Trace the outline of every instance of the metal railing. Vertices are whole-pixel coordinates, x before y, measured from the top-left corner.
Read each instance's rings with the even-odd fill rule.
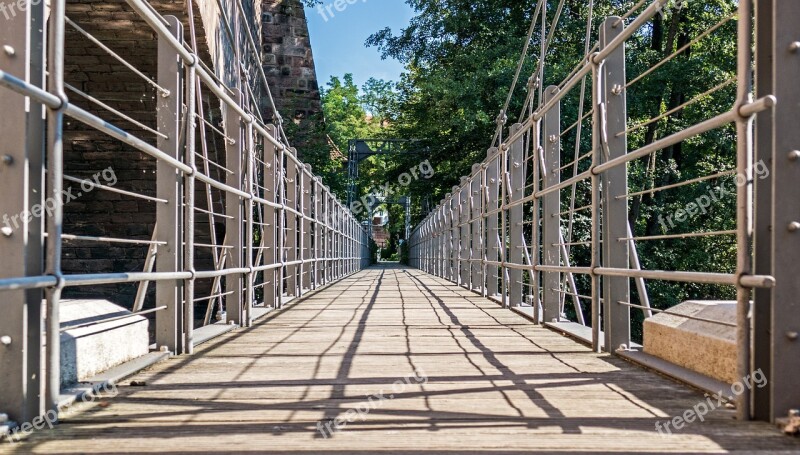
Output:
[[[277,125],[262,123],[256,84],[269,88],[241,1],[230,11],[219,11],[227,29],[241,34],[225,52],[238,64],[232,74],[213,74],[201,60],[195,36],[194,2],[189,2],[184,20],[190,27],[191,43],[184,42],[184,23],[176,16],[163,16],[144,0],[133,0],[113,6],[127,9],[158,38],[149,66],[157,68],[151,75],[93,34],[87,25],[68,19],[65,0],[52,1],[48,17],[43,2],[28,2],[27,9],[0,26],[0,106],[4,112],[0,128],[4,144],[0,174],[4,193],[0,207],[5,214],[24,213],[20,229],[4,229],[0,241],[4,262],[0,269],[3,316],[0,321],[0,369],[4,382],[0,388],[0,409],[17,422],[29,421],[57,404],[60,392],[60,332],[79,326],[62,327],[58,312],[63,290],[79,287],[92,290],[104,285],[132,283],[139,287],[131,315],[154,315],[156,347],[178,354],[192,354],[195,328],[211,324],[215,313],[226,325],[251,326],[257,308],[279,308],[289,301],[354,273],[370,264],[367,233],[357,220],[289,146],[276,113]],[[68,27],[142,80],[153,90],[147,120],[128,114],[114,103],[65,82],[66,66],[74,56],[65,55],[65,34]],[[108,185],[65,174],[65,131],[73,131],[77,126],[122,144],[154,168],[153,191]],[[64,181],[91,191],[107,192],[149,205],[155,219],[151,238],[118,237],[64,232]],[[145,250],[143,271],[108,270],[76,274],[62,272],[64,241],[104,246],[124,245]],[[257,63],[252,79],[245,70],[247,58]],[[154,299],[147,298],[150,283],[155,287]],[[118,315],[90,323],[117,321]],[[112,121],[131,126],[128,131]],[[224,77],[234,81],[223,85]]]
[[[529,87],[527,112],[503,139],[504,108],[498,128],[499,147],[494,147],[415,229],[410,238],[410,264],[512,307],[531,306],[535,322],[547,324],[570,322],[591,327],[590,341],[595,351],[624,352],[632,347],[631,308],[642,310],[644,319],[664,310],[650,305],[661,296],[652,293],[652,281],[733,287],[737,303],[737,322],[707,321],[737,328],[738,378],[748,378],[760,367],[769,374],[770,388],[739,394],[737,408],[741,417],[768,420],[783,417],[800,403],[797,392],[789,390],[798,373],[800,319],[797,272],[800,261],[800,190],[792,180],[800,177],[800,138],[790,122],[800,114],[790,74],[797,75],[799,46],[791,22],[800,18],[800,7],[789,2],[758,2],[758,26],[754,27],[752,1],[739,0],[737,13],[723,16],[718,23],[630,80],[626,76],[626,48],[667,4],[666,0],[655,0],[635,16],[633,10],[620,17],[607,17],[600,27],[598,44],[590,48],[587,33],[586,56],[562,83],[544,88],[537,108],[533,103],[537,79],[543,73],[545,50]],[[640,83],[692,46],[737,18],[738,58],[733,79],[716,82],[709,76],[710,90],[699,89],[696,97],[646,121],[629,126],[628,96]],[[735,193],[735,229],[656,235],[638,235],[629,222],[629,199],[644,194],[662,193],[680,187],[735,176],[741,180]],[[713,131],[728,130],[736,168],[715,169],[700,177],[642,190],[629,186],[629,167],[658,158],[658,152]],[[643,242],[703,238],[714,236],[735,237],[735,260],[718,270],[646,270],[642,266],[638,252]],[[702,120],[630,149],[628,141],[632,131],[662,121],[735,83],[736,91],[724,112],[701,111]],[[769,164],[771,179],[754,179],[753,166],[760,159]],[[549,43],[543,27],[540,42],[545,49]],[[575,150],[561,148],[568,135]],[[751,38],[754,28],[762,32],[755,44]],[[758,84],[753,91],[753,62]]]

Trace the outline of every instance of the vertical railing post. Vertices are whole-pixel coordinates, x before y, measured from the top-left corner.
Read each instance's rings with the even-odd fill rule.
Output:
[[[4,88],[0,88],[0,104],[3,108],[3,118],[0,122],[0,158],[0,190],[4,196],[0,198],[0,213],[5,214],[0,231],[0,249],[3,253],[3,260],[0,266],[0,278],[14,278],[28,276],[40,276],[44,274],[42,217],[26,216],[34,206],[45,207],[43,177],[45,128],[42,105]],[[0,412],[8,414],[11,420],[18,423],[29,422],[44,412],[44,398],[40,392],[43,367],[42,348],[42,290],[24,290],[3,292],[3,311],[0,320],[0,369],[2,376],[0,391]],[[0,30],[0,45],[4,50],[0,55],[0,69],[39,88],[44,88],[44,17],[44,2],[35,3],[28,1],[21,13],[6,19]],[[52,195],[56,201],[61,200],[59,195]],[[47,217],[53,216],[45,211]]]
[[[428,269],[427,273],[435,275],[435,239],[436,223],[435,216],[430,216],[425,224],[428,226],[428,235],[427,248],[429,259]]]
[[[284,303],[286,266],[285,265],[287,258],[286,237],[287,239],[286,231],[288,215],[286,210],[287,204],[286,198],[287,192],[286,147],[279,147],[276,163],[275,175],[276,181],[276,199],[279,200],[281,206],[277,211],[276,229],[277,235],[277,243],[275,248],[277,256],[277,262],[281,265],[277,269],[276,278],[277,308],[282,308]]]
[[[433,235],[435,227],[434,226],[434,221],[431,217],[426,223],[426,227],[427,231],[425,244],[426,258],[426,269],[427,273],[433,273]]]
[[[542,141],[544,145],[544,166],[541,170],[543,190],[559,184],[561,175],[559,169],[561,165],[561,104],[559,100],[544,116],[543,123]],[[560,191],[552,191],[542,197],[542,261],[544,266],[557,267],[561,265],[561,251],[560,222],[561,202]],[[561,316],[560,300],[561,280],[561,273],[546,270],[542,275],[543,317],[544,322],[557,322]],[[557,86],[550,86],[544,89],[544,102],[547,103],[560,92]]]
[[[766,110],[757,115],[755,121],[755,161],[764,163],[771,172],[754,180],[754,274],[772,276],[772,237],[773,193],[772,189],[774,174],[773,163],[773,132],[774,110]],[[756,99],[774,94],[773,79],[774,28],[773,23],[773,0],[755,0],[755,95]],[[771,378],[772,364],[772,288],[753,289],[753,370],[766,372]],[[755,420],[772,421],[772,384],[768,383],[765,387],[757,387],[752,390],[753,406],[752,411]]]
[[[337,211],[339,215],[340,245],[340,253],[339,257],[340,268],[339,279],[343,278],[346,274],[346,257],[347,248],[346,227],[347,221],[342,204],[338,200]]]
[[[752,233],[753,223],[752,217],[753,147],[752,139],[753,129],[752,119],[739,111],[736,121],[736,139],[737,175],[743,178],[746,183],[736,187],[736,275],[740,278],[753,273]],[[737,110],[752,100],[752,0],[738,1],[737,41],[737,68],[736,101],[734,106]],[[752,330],[751,323],[752,301],[752,289],[744,286],[742,282],[737,280],[736,289],[736,310],[737,378],[750,378],[752,373]],[[751,393],[748,387],[736,396],[737,418],[741,420],[751,420]],[[786,45],[789,50],[798,43],[795,36],[789,39]],[[797,217],[797,213],[788,212],[789,218]],[[785,73],[792,73],[792,67],[785,68]],[[790,241],[780,247],[790,247]],[[779,225],[774,225],[775,230],[781,229]],[[777,122],[782,120],[776,115]]]
[[[351,238],[351,230],[352,226],[349,217],[346,216],[346,212],[344,212],[343,219],[344,217],[345,237],[345,261],[344,259],[345,266],[345,270],[343,275],[349,275],[351,272],[352,256],[351,245],[352,247]]]
[[[334,237],[333,228],[333,198],[328,187],[326,187],[326,194],[325,198],[326,204],[326,259],[325,263],[326,283],[329,283],[335,280],[333,269],[334,264],[333,261],[333,241]]]
[[[797,82],[800,78],[800,39],[797,32],[797,24],[800,19],[800,2],[773,1],[773,44],[772,83],[777,102],[774,112],[774,135],[772,171],[773,184],[771,253],[772,257],[772,271],[776,284],[772,291],[772,352],[771,371],[768,375],[772,398],[771,419],[786,417],[790,410],[800,409],[800,393],[797,386],[797,379],[800,375],[800,310],[800,236],[800,132],[796,125],[798,107],[800,103],[800,92],[797,88]]]
[[[297,228],[298,226],[297,260],[301,261],[297,268],[297,296],[302,298],[306,285],[305,277],[308,270],[307,265],[304,261],[307,246],[306,237],[308,233],[305,219],[306,207],[306,201],[305,197],[308,184],[308,176],[305,170],[305,165],[298,165],[298,169],[297,180],[298,184],[297,197],[297,209],[300,214],[297,219],[298,221]]]
[[[340,229],[338,207],[338,201],[335,196],[331,196],[332,222],[332,277],[334,281],[340,278],[339,270],[340,248],[340,236],[339,231]]]
[[[483,297],[487,297],[487,288],[489,280],[487,275],[488,267],[486,263],[488,254],[489,248],[488,222],[486,214],[489,206],[486,195],[488,190],[487,179],[487,165],[485,161],[481,163],[480,188],[480,192],[479,196],[480,202],[480,238],[481,244],[480,259],[480,263],[482,282],[480,292]]]
[[[327,245],[327,197],[326,186],[320,180],[318,191],[318,200],[317,204],[319,208],[317,219],[319,227],[319,237],[318,241],[319,245],[319,251],[317,268],[318,268],[320,286],[327,284],[326,271],[326,261],[327,255],[326,251]]]
[[[437,243],[438,253],[438,276],[447,279],[448,275],[448,255],[449,253],[447,248],[448,242],[448,227],[449,227],[447,215],[447,197],[445,197],[436,209],[436,215],[439,220],[439,226],[438,231],[439,239]],[[418,242],[417,233],[418,232],[415,228],[412,232],[411,238],[414,242]]]
[[[299,186],[298,181],[300,177],[298,171],[296,162],[291,158],[286,158],[286,175],[287,195],[284,204],[292,211],[286,210],[286,225],[284,230],[284,234],[286,247],[286,262],[289,263],[296,261],[299,257],[297,250],[298,246],[298,218],[295,212],[299,206]],[[298,297],[298,292],[297,288],[299,284],[297,279],[298,267],[295,263],[285,267],[286,272],[286,292],[289,297]],[[294,149],[290,149],[290,152],[294,157],[296,152]]]
[[[332,223],[332,277],[334,281],[339,280],[339,260],[340,256],[339,247],[339,226],[338,205],[335,197],[331,195]]]
[[[305,262],[304,267],[304,273],[302,279],[302,287],[306,290],[312,289],[312,273],[313,267],[312,256],[312,226],[311,222],[312,206],[312,201],[311,197],[314,186],[313,168],[306,163],[304,176],[305,175],[302,193],[303,207],[303,252],[302,257]]]
[[[58,108],[48,110],[46,157],[47,179],[46,187],[51,191],[56,202],[55,206],[48,216],[45,231],[47,235],[47,248],[45,273],[57,279],[56,285],[45,289],[46,315],[45,343],[48,347],[46,351],[45,373],[46,377],[45,398],[48,410],[58,410],[57,404],[61,393],[61,293],[64,288],[63,276],[61,268],[62,244],[62,236],[64,232],[64,201],[62,195],[64,184],[64,114],[69,102],[65,89],[65,44],[66,2],[52,2],[48,19],[50,32],[47,42],[48,51],[47,60],[47,89],[61,100]]]
[[[29,99],[26,135],[27,139],[26,150],[28,170],[26,187],[29,206],[38,204],[46,206],[47,186],[43,173],[47,159],[44,152],[48,146],[46,111],[40,103]],[[38,289],[30,289],[26,293],[27,331],[27,347],[36,347],[27,349],[27,363],[25,375],[29,389],[38,392],[28,394],[25,414],[38,415],[43,411],[44,400],[40,393],[43,377],[42,370],[45,363],[40,347],[43,333],[42,291]],[[48,17],[45,3],[29,1],[27,7],[27,27],[28,83],[36,87],[47,89],[46,63],[47,41],[46,36]],[[45,270],[43,233],[48,225],[62,222],[63,207],[46,216],[51,220],[46,221],[41,217],[30,219],[28,227],[26,273],[30,276],[41,275]],[[63,115],[59,114],[50,120],[53,139],[59,139],[63,145]],[[47,163],[48,167],[54,169],[56,165],[62,170],[48,177],[54,181],[63,178],[63,159],[61,163]],[[44,294],[51,298],[60,298],[61,287]],[[48,252],[60,252],[61,239],[56,239],[60,248],[54,251],[51,247],[57,242],[48,242]],[[60,337],[60,333],[48,333],[47,341]],[[50,185],[51,196],[63,186]],[[50,322],[49,327],[60,326],[60,320]],[[57,151],[50,145],[49,155],[55,156]],[[50,70],[54,71],[63,68],[63,58],[61,64]],[[10,27],[12,33],[21,27],[18,22],[16,27]],[[9,58],[20,57],[24,54],[16,53]],[[48,45],[52,51],[57,52],[53,44]],[[59,262],[58,274],[62,273]],[[60,78],[63,84],[63,70]],[[60,349],[57,357],[60,363]],[[10,137],[2,133],[1,137]],[[60,369],[58,381],[60,386]],[[21,33],[17,38],[23,38]],[[56,388],[51,384],[50,389]],[[53,362],[55,357],[48,362]]]
[[[335,249],[334,254],[335,262],[334,260],[335,267],[334,276],[337,281],[342,277],[342,222],[342,218],[338,199],[334,197],[333,201],[334,207],[334,240]]]
[[[439,224],[438,215],[438,211],[432,214],[430,218],[431,227],[431,273],[436,277],[438,269],[438,228]]]
[[[264,217],[263,222],[267,225],[262,227],[263,242],[265,249],[262,254],[264,264],[276,264],[280,261],[279,256],[279,247],[277,230],[279,223],[277,218],[278,212],[275,207],[268,205],[263,205]],[[279,180],[279,170],[277,163],[276,147],[270,140],[264,140],[263,156],[264,194],[265,199],[277,204],[280,202],[278,189],[276,185]],[[265,271],[263,275],[264,285],[263,291],[264,305],[268,308],[276,308],[279,293],[278,268],[273,268]],[[273,125],[268,125],[266,128],[269,135],[277,138],[277,128]]]
[[[246,293],[245,291],[244,305],[243,326],[248,327],[252,326],[253,317],[252,314],[252,309],[255,302],[255,291],[254,284],[255,280],[254,265],[254,227],[255,207],[253,199],[257,193],[256,190],[255,158],[256,154],[254,138],[253,117],[251,116],[248,120],[245,130],[245,160],[246,190],[250,196],[245,202],[245,261],[244,265],[248,270],[244,277]]]
[[[504,308],[508,308],[509,276],[509,271],[506,265],[508,260],[508,198],[509,194],[508,187],[508,158],[509,156],[507,144],[500,144],[499,181],[499,187],[500,196],[499,201],[500,209],[499,234],[499,249],[501,266],[499,271],[500,273],[500,297],[501,303]]]
[[[155,240],[160,243],[155,266],[156,272],[166,273],[182,270],[182,241],[181,210],[182,188],[181,175],[173,166],[157,159],[156,167],[157,197],[168,202],[156,206],[156,231]],[[157,97],[157,123],[159,134],[157,145],[160,150],[177,159],[182,155],[180,142],[181,114],[183,106],[183,65],[180,57],[167,41],[161,37],[158,44],[158,84],[167,90],[170,94]],[[182,338],[183,318],[181,285],[175,280],[164,280],[156,282],[156,307],[167,306],[165,310],[156,312],[156,342],[159,347],[165,347],[176,354],[183,353]],[[166,16],[173,37],[182,38],[182,23],[175,16]]]
[[[352,225],[348,216],[346,216],[346,212],[344,213],[345,227],[345,246],[346,244],[345,253],[345,270],[344,275],[348,275],[351,273],[352,259],[352,248],[351,233]]]
[[[315,224],[314,230],[315,236],[314,245],[315,243],[315,281],[318,287],[323,286],[325,282],[324,277],[324,262],[325,252],[324,248],[325,242],[325,187],[321,178],[318,177],[316,181],[314,202],[315,212],[314,220]]]
[[[608,170],[601,175],[603,203],[602,217],[602,266],[609,268],[628,268],[630,263],[628,242],[624,240],[628,235],[628,207],[627,190],[628,186],[627,165],[621,165]],[[626,77],[625,44],[621,44],[607,57],[602,66],[603,73],[601,90],[605,107],[605,130],[602,135],[604,144],[603,151],[594,151],[600,154],[600,163],[627,155],[627,130]],[[630,343],[630,307],[618,303],[630,301],[630,280],[625,277],[605,277],[603,283],[604,311],[603,320],[606,351],[612,352],[621,347],[628,347]],[[600,35],[600,47],[603,48],[624,31],[624,22],[617,17],[608,17],[602,25]]]
[[[342,204],[337,199],[337,211],[339,218],[339,240],[340,244],[339,253],[339,280],[345,276],[346,259],[346,218],[344,213]]]
[[[434,218],[430,218],[426,223],[427,227],[427,241],[426,239],[427,272],[433,274],[434,272],[434,239],[435,225]]]
[[[448,245],[449,247],[449,227],[447,215],[448,215],[447,205],[447,196],[442,202],[437,211],[439,219],[439,230],[438,253],[439,263],[438,268],[440,277],[446,279],[448,278],[449,254]],[[415,242],[419,240],[413,235],[418,231],[415,230],[412,236]]]
[[[327,228],[326,243],[327,247],[326,260],[326,270],[327,282],[331,282],[335,281],[334,270],[334,212],[333,197],[328,189],[326,196],[326,218]]]
[[[544,323],[542,304],[542,295],[541,288],[542,274],[535,268],[541,265],[542,251],[541,235],[542,205],[541,198],[536,194],[540,191],[542,172],[547,173],[541,166],[544,150],[541,145],[542,141],[541,135],[542,121],[540,120],[535,122],[532,128],[532,185],[531,192],[534,196],[532,203],[531,230],[531,265],[534,269],[530,272],[532,278],[530,299],[528,303],[532,306],[534,323],[539,324]]]
[[[347,258],[347,274],[349,275],[353,273],[354,271],[353,259],[355,255],[354,252],[354,245],[353,238],[354,234],[353,227],[353,222],[349,215],[349,214],[345,205],[344,209],[347,216],[347,239],[348,245]]]
[[[185,354],[194,354],[194,342],[193,338],[194,324],[195,275],[196,271],[195,262],[195,197],[197,168],[196,163],[196,103],[197,99],[195,91],[196,87],[196,66],[188,65],[187,70],[185,98],[187,108],[185,117],[186,131],[186,144],[184,152],[184,161],[192,170],[191,174],[185,176],[183,201],[184,199],[184,209],[183,213],[184,221],[184,270],[191,273],[191,277],[184,281],[184,296],[183,309],[184,337],[183,342]]]
[[[47,218],[45,231],[47,232],[45,273],[57,278],[56,285],[45,290],[46,312],[44,317],[46,321],[45,338],[46,349],[45,376],[45,399],[48,410],[57,409],[61,388],[60,374],[61,370],[60,353],[60,299],[64,284],[61,264],[62,256],[62,241],[64,213],[62,196],[64,169],[64,116],[69,100],[65,91],[65,36],[66,6],[64,1],[52,2],[48,19],[50,26],[47,45],[48,49],[47,66],[48,72],[47,87],[49,91],[59,97],[61,102],[58,108],[48,110],[46,152],[46,186],[56,199],[57,203]],[[27,191],[34,190],[28,187]],[[37,342],[42,340],[31,340]]]
[[[426,231],[426,239],[424,245],[425,254],[426,260],[426,265],[424,270],[428,273],[432,273],[433,269],[432,248],[432,243],[433,221],[430,217],[424,224]]]
[[[438,250],[438,276],[446,279],[448,275],[447,266],[448,268],[448,227],[446,202],[448,198],[444,198],[437,210],[437,214],[439,221],[438,235],[439,235],[437,244]]]
[[[487,187],[484,201],[485,201],[487,216],[487,226],[486,230],[487,240],[486,253],[487,257],[487,261],[494,263],[498,261],[500,245],[499,240],[499,213],[497,212],[499,201],[499,158],[493,158],[488,162],[486,173]],[[486,288],[487,297],[495,297],[499,294],[498,283],[499,266],[493,264],[487,264],[486,279],[487,283]],[[487,156],[491,157],[497,152],[497,148],[492,148],[487,151]]]
[[[482,211],[481,176],[481,164],[475,164],[472,168],[472,179],[470,185],[470,208],[471,230],[472,236],[470,254],[470,268],[471,274],[470,285],[470,289],[477,292],[483,288],[482,262],[483,255],[482,250],[482,224],[481,215]]]
[[[460,182],[461,186],[459,192],[459,220],[460,230],[459,255],[460,261],[458,285],[470,288],[470,264],[469,260],[470,246],[470,226],[469,222],[470,216],[470,208],[469,201],[470,191],[469,178],[463,176]]]
[[[457,285],[459,282],[459,257],[460,234],[459,223],[460,216],[459,213],[459,197],[460,193],[457,186],[453,186],[452,190],[449,209],[450,215],[451,249],[450,253],[451,263],[451,281]],[[424,240],[424,234],[421,240]]]
[[[322,236],[323,230],[322,223],[324,220],[322,206],[323,208],[323,186],[320,178],[315,178],[314,183],[314,260],[314,288],[317,289],[323,285],[322,272],[323,268],[322,265],[323,249]]]
[[[228,140],[225,147],[226,155],[226,167],[232,172],[226,173],[226,184],[236,189],[244,189],[243,178],[244,173],[243,164],[245,150],[243,126],[243,120],[233,108],[226,107],[225,111],[224,130]],[[245,218],[244,201],[240,196],[226,191],[225,197],[226,231],[228,255],[227,268],[241,268],[244,264],[244,230]],[[245,325],[244,307],[243,276],[238,274],[225,275],[225,285],[226,291],[231,293],[225,297],[226,322],[232,322],[239,325]],[[234,88],[234,99],[241,102],[242,94],[240,90]]]
[[[600,267],[601,251],[601,232],[600,224],[601,214],[600,176],[593,172],[591,178],[591,213],[591,260],[590,265],[591,271],[590,275],[591,285],[591,307],[592,351],[601,352],[601,321],[600,317],[601,301],[601,277],[595,273],[596,268]],[[601,146],[601,105],[602,95],[601,91],[602,85],[602,77],[598,62],[591,58],[592,70],[592,159],[591,165],[593,170],[600,164]]]
[[[450,243],[451,226],[450,213],[450,193],[447,193],[439,210],[441,219],[440,232],[441,238],[440,245],[441,277],[450,281],[450,256],[451,252]],[[417,228],[412,235],[414,242],[420,242],[420,232]]]
[[[423,265],[421,269],[429,273],[433,274],[435,268],[433,254],[434,256],[434,245],[435,221],[433,216],[429,217],[420,224],[420,233],[421,237],[420,241],[421,257]]]
[[[525,184],[525,166],[523,136],[511,143],[509,151],[508,174],[509,178],[508,187],[510,203],[515,204],[523,199]],[[508,213],[509,232],[508,251],[508,262],[513,264],[522,265],[524,256],[523,217],[523,204],[520,203],[509,208]],[[509,280],[509,298],[508,302],[510,307],[517,307],[523,304],[523,269],[512,268],[508,270]],[[510,129],[512,136],[522,129],[522,124],[513,124]]]

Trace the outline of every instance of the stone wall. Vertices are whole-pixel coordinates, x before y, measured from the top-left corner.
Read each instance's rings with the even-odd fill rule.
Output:
[[[321,112],[321,101],[305,12],[300,0],[264,0],[262,4],[263,59],[264,69],[273,91],[278,109],[286,120],[303,121]]]

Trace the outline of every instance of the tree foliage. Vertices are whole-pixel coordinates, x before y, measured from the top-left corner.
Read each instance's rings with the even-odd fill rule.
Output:
[[[385,57],[399,59],[407,68],[396,88],[396,103],[392,110],[392,130],[398,137],[421,139],[430,149],[437,176],[414,197],[430,199],[434,206],[486,153],[496,128],[495,122],[510,87],[536,2],[513,0],[407,0],[417,13],[407,28],[395,35],[390,29],[378,30],[365,44],[377,47]],[[628,81],[682,49],[675,57],[627,89],[630,128],[674,110],[672,114],[630,132],[628,150],[634,150],[732,108],[736,84],[730,84],[706,96],[699,96],[735,76],[736,48],[736,20],[724,21],[736,12],[736,0],[709,0],[702,2],[673,2],[633,35],[626,46]],[[648,190],[735,168],[735,130],[725,127],[674,145],[629,166],[630,192]],[[726,196],[700,215],[676,222],[674,213],[721,185],[733,185],[730,177],[633,197],[630,201],[630,222],[637,236],[728,230],[735,226],[735,196]],[[729,235],[685,240],[645,241],[637,243],[645,269],[685,270],[731,272],[735,263],[735,243]],[[584,59],[586,26],[590,1],[566,0],[545,57],[543,87],[559,84]],[[732,298],[732,288],[718,286],[649,282],[655,305],[663,308],[691,298]],[[508,111],[508,126],[518,120],[527,92],[528,78],[537,67],[542,40],[539,31],[532,36],[530,55],[525,59],[521,78]],[[635,2],[628,0],[594,2],[590,44],[597,42],[599,28],[605,17],[624,14]],[[591,123],[587,119],[579,145],[573,133],[562,138],[563,163],[573,161],[575,149],[582,154],[591,150]],[[562,102],[562,129],[578,120],[579,91],[574,89]],[[589,218],[575,216],[575,241],[587,240]],[[577,188],[575,207],[588,204],[589,188],[585,183]],[[588,249],[573,248],[572,254],[578,263],[588,263]],[[559,1],[548,1],[547,24],[554,22]],[[585,90],[586,113],[590,107],[591,81]],[[697,42],[691,42],[723,20],[722,25]],[[585,170],[590,162],[584,161],[579,170]],[[662,222],[672,214],[673,223]]]

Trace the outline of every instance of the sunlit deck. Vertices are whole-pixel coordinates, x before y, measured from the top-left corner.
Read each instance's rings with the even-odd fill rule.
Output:
[[[677,453],[799,453],[800,440],[784,436],[767,423],[736,422],[730,409],[718,409],[669,436],[659,435],[655,423],[678,416],[705,399],[702,394],[607,354],[596,354],[583,345],[532,323],[473,293],[416,270],[395,266],[381,266],[362,271],[262,320],[251,329],[238,330],[199,347],[196,356],[172,358],[121,383],[118,395],[72,408],[55,429],[36,432],[22,443],[0,445],[0,453],[394,453],[668,452]]]

